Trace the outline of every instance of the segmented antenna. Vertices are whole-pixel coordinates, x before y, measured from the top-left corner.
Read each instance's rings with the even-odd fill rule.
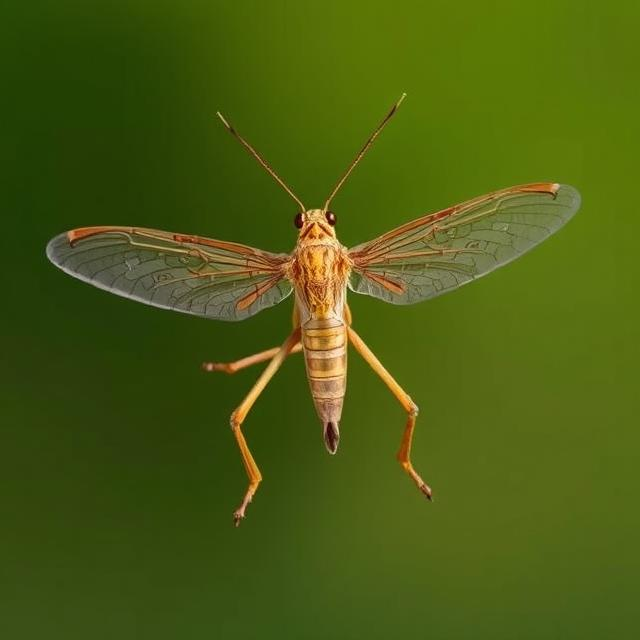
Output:
[[[304,205],[300,200],[293,192],[275,172],[261,155],[243,138],[225,118],[219,111],[217,115],[227,129],[245,148],[297,203],[303,213],[307,210]]]
[[[331,201],[347,179],[352,171],[369,149],[374,141],[387,123],[395,113],[406,96],[404,92],[401,96],[371,135],[365,144],[359,152],[345,173],[340,179],[329,196],[324,205],[323,210],[326,212]]]

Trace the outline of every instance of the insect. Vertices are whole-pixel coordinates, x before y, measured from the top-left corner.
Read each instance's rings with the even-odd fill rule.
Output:
[[[399,305],[416,303],[446,293],[483,275],[523,254],[565,224],[579,208],[580,196],[574,188],[556,183],[540,182],[503,189],[416,219],[375,239],[348,250],[336,238],[336,215],[329,209],[332,200],[405,98],[404,93],[375,129],[319,209],[307,209],[256,150],[218,113],[224,125],[300,207],[293,220],[299,236],[292,254],[274,254],[237,243],[137,227],[101,226],[78,228],[53,238],[46,247],[49,259],[67,273],[113,293],[159,307],[220,320],[241,321],[294,294],[293,329],[282,345],[230,363],[204,363],[204,370],[232,373],[256,363],[269,362],[252,389],[232,414],[230,421],[250,483],[233,517],[237,527],[263,478],[243,435],[242,426],[254,403],[288,355],[303,352],[312,397],[322,425],[324,442],[329,453],[336,454],[339,441],[339,427],[346,386],[347,346],[349,342],[377,373],[408,414],[397,459],[424,496],[431,500],[432,490],[413,467],[410,455],[418,408],[352,327],[351,314],[346,301],[347,289]]]

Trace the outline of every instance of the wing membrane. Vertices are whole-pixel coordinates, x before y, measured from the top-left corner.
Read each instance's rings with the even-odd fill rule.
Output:
[[[151,229],[127,227],[91,227],[74,230],[51,239],[47,247],[47,255],[53,263],[71,275],[113,293],[159,307],[206,317],[230,321],[241,320],[281,301],[291,293],[292,287],[285,275],[289,255],[270,253],[239,244]]]
[[[434,297],[463,285],[510,261],[529,250],[565,224],[577,210],[580,204],[580,195],[573,187],[551,183],[537,183],[504,189],[420,218],[387,233],[374,240],[351,249],[349,254],[354,264],[349,285],[354,292],[373,296],[394,304],[410,304]]]

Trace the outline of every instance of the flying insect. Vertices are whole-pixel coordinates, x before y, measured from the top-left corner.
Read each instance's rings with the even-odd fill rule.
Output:
[[[349,342],[379,375],[408,415],[397,459],[422,494],[431,500],[432,490],[413,467],[410,454],[418,407],[354,330],[346,299],[348,290],[400,305],[417,303],[461,287],[526,252],[563,226],[580,207],[580,195],[573,187],[551,182],[538,182],[503,189],[410,221],[376,238],[352,248],[345,248],[336,237],[337,216],[330,208],[331,201],[405,98],[404,93],[369,137],[320,208],[308,209],[254,148],[218,113],[224,125],[300,207],[294,219],[298,240],[291,254],[276,254],[240,244],[194,235],[127,226],[99,226],[78,228],[53,238],[46,247],[49,259],[66,273],[113,293],[154,306],[229,322],[244,320],[294,294],[293,329],[281,345],[230,363],[203,363],[204,370],[232,373],[256,363],[269,362],[252,388],[229,420],[250,482],[233,518],[237,527],[263,478],[241,430],[248,412],[288,355],[302,351],[311,393],[321,424],[324,442],[329,453],[336,454],[340,436],[339,427],[346,388],[347,346]]]

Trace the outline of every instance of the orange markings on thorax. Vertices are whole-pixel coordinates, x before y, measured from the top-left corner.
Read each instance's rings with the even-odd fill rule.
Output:
[[[342,299],[345,286],[351,267],[351,263],[344,249],[336,240],[313,243],[300,242],[294,253],[291,265],[291,278],[294,283],[297,293],[301,296],[313,316],[318,318],[327,317]]]

